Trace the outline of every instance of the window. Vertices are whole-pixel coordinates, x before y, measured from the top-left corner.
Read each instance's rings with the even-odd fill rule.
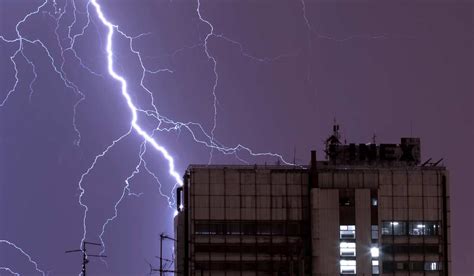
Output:
[[[391,261],[384,261],[383,264],[383,273],[393,273],[395,270],[395,262]]]
[[[382,235],[407,235],[406,226],[406,222],[404,221],[385,221],[383,222],[382,223]]]
[[[195,234],[199,234],[206,235],[210,234],[209,224],[205,223],[196,223],[194,227],[195,230]]]
[[[424,262],[420,262],[416,261],[410,262],[402,262],[384,261],[383,264],[383,272],[385,273],[389,273],[397,271],[409,271],[407,270],[414,271],[438,271],[442,270],[442,267],[440,262],[430,262],[432,261]]]
[[[378,225],[371,225],[371,239],[373,240],[377,240],[378,238]]]
[[[240,224],[235,222],[231,222],[226,225],[226,234],[229,235],[237,235],[241,234],[240,229]]]
[[[261,223],[263,224],[257,224],[257,234],[260,235],[271,235],[272,229],[271,225],[266,223]]]
[[[295,222],[289,222],[287,226],[287,235],[293,236],[297,236],[300,235],[301,231],[301,228],[299,223]]]
[[[378,258],[380,254],[380,251],[377,244],[373,244],[370,250],[370,251],[372,258]]]
[[[378,202],[377,198],[372,198],[371,201],[371,206],[375,206],[373,207],[378,206]]]
[[[353,206],[353,202],[352,202],[351,198],[347,197],[340,197],[340,206]]]
[[[441,263],[439,262],[425,262],[424,265],[424,270],[427,271],[437,271],[441,270]]]
[[[439,246],[437,245],[409,244],[411,245],[405,244],[386,244],[382,249],[383,254],[406,254],[410,253],[411,254],[438,254],[439,252]]]
[[[356,274],[356,261],[354,260],[340,260],[340,273],[343,274]]]
[[[256,233],[256,225],[254,223],[246,222],[242,222],[241,226],[241,230],[244,235],[255,235]]]
[[[437,235],[438,233],[439,226],[438,222],[428,221],[422,222],[424,221],[415,221],[409,223],[409,234],[417,236],[418,235],[426,235],[430,236]]]
[[[377,260],[372,260],[372,274],[379,274],[380,272],[379,265],[379,261]]]
[[[352,257],[356,256],[356,244],[353,242],[341,242],[340,245],[340,256],[347,257]]]
[[[355,239],[355,225],[341,225],[340,228],[340,239]]]

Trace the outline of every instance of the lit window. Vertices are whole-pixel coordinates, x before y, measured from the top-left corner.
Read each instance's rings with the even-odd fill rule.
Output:
[[[424,266],[424,270],[427,271],[437,271],[441,270],[441,263],[437,262],[425,262]]]
[[[350,256],[356,256],[356,244],[353,242],[341,242],[340,245],[340,256],[345,256],[343,257]]]
[[[371,201],[371,205],[374,206],[378,206],[378,202],[377,198],[372,198]]]
[[[409,223],[409,234],[417,236],[418,235],[426,235],[430,236],[437,235],[439,232],[439,226],[438,222],[428,221],[423,222],[421,221],[415,221]]]
[[[340,260],[340,273],[343,274],[356,274],[356,261],[354,260]]]
[[[377,260],[372,260],[372,274],[378,274],[380,273],[379,266],[379,261]]]
[[[355,239],[355,225],[341,225],[340,228],[340,239]]]
[[[372,225],[371,228],[371,239],[373,240],[377,240],[378,238],[378,225]]]
[[[380,253],[379,248],[378,249],[377,245],[373,245],[371,249],[370,250],[370,251],[372,258],[378,258]]]
[[[406,227],[407,223],[404,221],[386,221],[382,222],[382,235],[405,235],[407,234]]]

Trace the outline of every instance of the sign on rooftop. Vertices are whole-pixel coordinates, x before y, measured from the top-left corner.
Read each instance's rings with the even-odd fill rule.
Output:
[[[364,165],[372,165],[413,166],[420,164],[420,138],[401,138],[401,144],[352,144],[329,143],[326,150],[330,163],[337,164]]]

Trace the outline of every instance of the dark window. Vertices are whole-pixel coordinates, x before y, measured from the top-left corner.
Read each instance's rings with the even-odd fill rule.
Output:
[[[207,223],[196,223],[194,228],[195,230],[195,234],[201,234],[206,235],[210,234],[209,224]]]
[[[406,254],[410,253],[411,254],[438,254],[439,250],[438,245],[433,245],[413,244],[409,245],[405,244],[385,244],[382,248],[382,254]]]
[[[256,233],[256,225],[253,223],[242,223],[241,228],[243,234],[246,235],[255,235]]]
[[[352,206],[353,204],[350,198],[348,197],[341,197],[340,200],[340,206]]]
[[[384,261],[382,264],[383,268],[383,272],[386,273],[391,273],[395,272],[395,263],[391,261]]]
[[[397,271],[407,271],[409,268],[409,263],[407,262],[398,262],[388,261],[384,261],[383,264],[383,272],[385,273],[389,273]]]
[[[260,235],[271,235],[272,229],[271,225],[264,223],[266,224],[257,224],[257,234]]]
[[[410,265],[410,270],[413,271],[423,271],[424,269],[424,263],[422,262],[411,262]]]
[[[240,230],[240,224],[237,222],[230,222],[232,223],[228,223],[226,227],[226,234],[229,235],[239,235],[241,233]]]
[[[288,235],[293,236],[299,236],[301,232],[300,229],[300,224],[298,223],[289,223],[287,226],[287,231]]]
[[[392,273],[398,271],[437,271],[442,270],[442,267],[440,262],[416,262],[418,261],[410,262],[402,262],[384,261],[383,264],[383,272],[386,273]]]

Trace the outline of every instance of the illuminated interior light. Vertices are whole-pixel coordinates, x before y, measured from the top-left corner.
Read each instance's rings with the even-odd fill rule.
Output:
[[[371,255],[374,258],[378,258],[380,254],[379,248],[377,247],[373,247],[370,249]]]

